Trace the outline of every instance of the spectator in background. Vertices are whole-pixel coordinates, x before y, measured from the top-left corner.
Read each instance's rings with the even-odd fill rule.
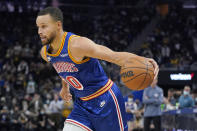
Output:
[[[164,102],[161,107],[162,111],[164,111],[173,110],[177,108],[171,104],[168,100],[168,99],[164,97]]]
[[[167,111],[170,110],[178,109],[178,98],[177,100],[178,94],[176,94],[175,90],[172,88],[171,88],[169,89],[168,90],[167,98],[164,98],[164,102],[163,106],[164,104],[163,110]],[[176,95],[176,99],[175,97]]]
[[[194,107],[194,101],[190,94],[190,90],[191,90],[190,86],[186,85],[184,88],[183,93],[180,97],[179,100],[179,105],[180,103],[179,108],[185,108]]]
[[[55,126],[59,129],[60,128],[61,118],[61,114],[62,116],[61,111],[63,110],[64,104],[63,100],[59,100],[59,98],[58,94],[54,94],[54,100],[52,100],[49,106],[49,109],[51,113],[51,119],[55,122]]]
[[[155,131],[161,131],[161,107],[160,107],[163,102],[163,90],[158,86],[157,85],[158,79],[155,79],[151,85],[152,86],[150,86],[144,90],[143,97],[143,102],[145,106],[144,113],[144,131],[150,131],[150,127],[152,120],[154,125]]]
[[[59,100],[59,98],[58,94],[54,94],[54,98],[50,103],[49,108],[52,114],[53,113],[58,113],[62,110],[64,102],[63,104],[63,100]]]
[[[174,97],[174,89],[170,88],[168,91],[167,101],[171,104],[171,105],[176,106],[176,99]]]
[[[136,117],[135,116],[134,126],[132,131],[143,131],[143,121],[141,113],[139,111],[135,113],[135,115]]]
[[[52,96],[50,93],[45,94],[46,96],[46,97],[43,103],[44,103],[43,107],[44,105],[44,110],[46,114],[50,114],[51,112],[50,108],[49,107],[51,102]]]
[[[27,124],[28,120],[28,118],[24,113],[20,113],[20,115],[18,119],[19,123],[21,127],[21,131],[25,131],[24,130],[26,131]],[[19,128],[14,128],[17,129]]]
[[[19,117],[21,113],[20,108],[19,110],[19,106],[15,106],[13,107],[14,109],[10,111],[10,120],[11,118],[10,122],[12,123],[12,127],[9,128],[12,128],[12,130],[21,128],[20,127],[19,118]]]
[[[0,110],[0,130],[3,131],[9,131],[9,127],[8,129],[9,125],[10,118],[9,115],[9,111],[7,106],[4,106],[2,110]]]
[[[35,116],[37,117],[39,114],[39,113],[43,106],[43,103],[39,94],[35,93],[37,94],[34,94],[34,96],[32,100],[29,104],[30,115]]]
[[[133,95],[131,93],[128,97],[128,99],[126,103],[125,101],[125,106],[127,115],[128,117],[127,116],[128,120],[127,124],[128,122],[128,131],[132,131],[134,124],[135,123],[133,123],[135,118],[134,115],[137,110],[137,105],[133,99]]]
[[[136,99],[135,102],[137,105],[137,110],[142,110],[143,109],[143,105],[141,101],[138,99]]]
[[[26,75],[29,73],[29,67],[27,62],[23,60],[23,61],[20,62],[17,68],[17,71],[20,72],[21,72]]]
[[[31,95],[32,97],[35,92],[35,88],[36,84],[31,75],[29,78],[28,84],[27,82],[27,86],[26,93]]]
[[[192,97],[194,101],[195,107],[197,107],[197,88],[194,88],[193,92],[192,93]]]

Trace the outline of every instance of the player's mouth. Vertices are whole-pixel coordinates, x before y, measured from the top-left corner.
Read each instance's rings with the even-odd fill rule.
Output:
[[[47,38],[45,37],[40,37],[41,41],[46,41]]]

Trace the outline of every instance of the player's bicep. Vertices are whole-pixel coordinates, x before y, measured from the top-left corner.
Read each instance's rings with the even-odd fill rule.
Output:
[[[76,48],[75,52],[81,52],[77,54],[84,56],[82,57],[90,57],[99,59],[107,61],[114,63],[115,57],[115,53],[117,53],[108,48],[104,46],[100,45],[99,45],[95,43],[89,39],[84,37],[80,37],[79,39],[78,37],[77,44],[78,44],[77,47],[79,48]]]

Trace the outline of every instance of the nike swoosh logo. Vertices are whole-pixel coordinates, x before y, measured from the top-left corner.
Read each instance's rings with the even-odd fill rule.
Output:
[[[65,57],[69,55],[67,54],[60,54],[61,57]]]

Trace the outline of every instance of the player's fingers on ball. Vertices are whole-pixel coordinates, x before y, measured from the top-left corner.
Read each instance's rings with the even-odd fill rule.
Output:
[[[152,59],[152,63],[154,68],[154,74],[157,74],[158,69],[158,65],[156,61]]]
[[[154,74],[154,78],[155,80],[158,74],[158,70],[156,69],[155,68]]]
[[[153,59],[149,58],[149,61],[153,66],[155,69],[155,61]]]
[[[158,66],[156,62],[155,63],[155,67],[154,74],[157,74],[158,70]]]
[[[154,78],[155,79],[157,79],[159,71],[159,67],[158,70],[157,70],[155,75]]]
[[[149,62],[153,65],[154,70],[154,74],[155,74],[157,69],[157,65],[156,62],[154,62],[153,58],[152,60],[151,58]]]

